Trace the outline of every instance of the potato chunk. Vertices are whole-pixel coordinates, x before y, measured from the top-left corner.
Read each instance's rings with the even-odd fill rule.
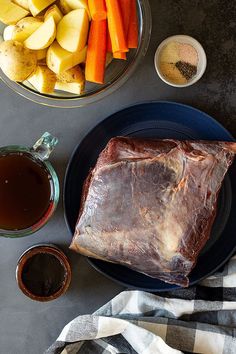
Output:
[[[33,73],[36,68],[37,62],[37,56],[35,52],[24,47],[24,45],[20,42],[11,40],[0,43],[0,67],[7,77],[12,80],[21,82],[25,80]]]

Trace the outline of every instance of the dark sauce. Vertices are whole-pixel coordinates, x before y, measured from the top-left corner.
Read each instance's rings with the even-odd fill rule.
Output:
[[[30,154],[24,153],[10,153],[4,156],[0,156],[0,228],[7,230],[20,230],[25,229],[39,222],[49,208],[51,193],[51,186],[50,175],[41,163],[31,158]]]
[[[44,253],[40,253],[33,256],[27,260],[24,266],[22,273],[22,281],[25,286],[30,293],[41,297],[45,297],[53,295],[60,290],[64,283],[65,279],[66,271],[59,259],[55,256],[50,254]]]

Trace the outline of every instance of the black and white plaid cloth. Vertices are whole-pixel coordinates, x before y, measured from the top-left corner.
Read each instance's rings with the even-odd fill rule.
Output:
[[[92,315],[79,316],[65,326],[55,343],[45,352],[49,354],[113,354],[117,353],[134,354],[164,354],[181,353],[232,354],[236,354],[236,255],[227,264],[222,271],[206,279],[196,286],[186,289],[182,289],[156,295],[139,291],[125,291],[121,293],[97,311]]]

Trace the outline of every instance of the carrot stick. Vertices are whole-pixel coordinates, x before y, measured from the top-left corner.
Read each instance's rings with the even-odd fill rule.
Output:
[[[105,0],[88,0],[88,3],[89,9],[92,19],[97,21],[106,19],[107,17],[107,13],[105,4]]]
[[[124,30],[126,38],[126,42],[128,39],[128,34],[130,19],[131,0],[120,0],[121,15],[122,15]],[[115,52],[114,51],[113,56],[115,59],[119,59],[126,60],[127,58],[126,53],[124,52]]]
[[[126,60],[127,59],[126,54],[125,52],[114,52],[113,55],[114,58],[117,59],[121,59]]]
[[[112,52],[112,47],[110,34],[108,29],[107,34],[107,52]]]
[[[121,11],[123,22],[125,34],[127,40],[129,27],[130,20],[131,2],[131,0],[120,0],[120,5]]]
[[[136,4],[136,0],[131,0],[130,19],[128,34],[128,41],[127,41],[129,49],[130,48],[137,48],[138,46],[138,22]]]
[[[121,12],[119,0],[106,0],[107,12],[108,24],[109,32],[111,37],[112,49],[113,52],[127,52],[128,50],[125,34],[123,22]]]
[[[96,21],[92,20],[89,34],[87,54],[85,70],[85,77],[87,81],[98,83],[104,83],[105,67],[106,60],[107,34],[107,20]]]

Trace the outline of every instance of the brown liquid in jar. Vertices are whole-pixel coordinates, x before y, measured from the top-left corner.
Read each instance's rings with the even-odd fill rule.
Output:
[[[22,273],[22,281],[25,286],[30,293],[37,296],[44,297],[52,296],[61,289],[65,281],[66,270],[65,269],[58,258],[52,254],[42,253],[34,255],[26,261]]]
[[[0,229],[7,230],[22,230],[34,225],[42,218],[49,208],[51,193],[51,186],[50,175],[42,164],[34,159],[27,153],[10,153],[0,157]]]

